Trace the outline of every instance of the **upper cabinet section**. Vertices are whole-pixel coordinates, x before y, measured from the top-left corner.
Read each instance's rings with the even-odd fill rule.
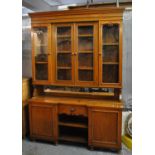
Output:
[[[34,26],[32,29],[32,40],[33,44],[32,45],[32,52],[33,70],[33,78],[34,82],[38,83],[42,83],[44,84],[49,83],[50,76],[49,71],[49,54],[49,46],[48,39],[49,41],[48,35],[49,37],[49,32],[48,26],[44,25],[40,25],[42,26]]]
[[[32,20],[32,44],[33,84],[70,86],[89,87],[122,88],[122,20],[123,8],[92,8],[90,9],[85,9],[50,12],[31,13],[30,15]]]

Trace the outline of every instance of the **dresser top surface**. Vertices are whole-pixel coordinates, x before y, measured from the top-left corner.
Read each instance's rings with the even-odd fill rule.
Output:
[[[80,98],[64,97],[34,97],[30,99],[29,102],[34,103],[41,103],[45,104],[43,103],[52,104],[59,104],[72,105],[76,105],[92,107],[102,107],[115,108],[122,109],[123,107],[123,105],[122,101],[118,101],[113,99],[88,99]]]

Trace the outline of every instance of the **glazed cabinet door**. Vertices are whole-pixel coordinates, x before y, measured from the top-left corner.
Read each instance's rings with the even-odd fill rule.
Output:
[[[42,24],[44,25],[32,25],[32,67],[33,65],[32,69],[33,83],[36,84],[49,84],[51,79],[50,78],[51,73],[50,64],[50,41],[49,43],[50,37],[50,25]]]
[[[120,149],[121,147],[121,118],[122,114],[121,111],[105,110],[107,109],[97,108],[90,108],[89,111],[89,132],[89,143],[88,145],[92,147],[96,147]]]
[[[75,24],[75,45],[74,47],[76,63],[75,70],[75,85],[76,85],[83,86],[81,85],[88,86],[96,86],[98,83],[98,60],[98,24],[96,23],[79,23]]]
[[[119,22],[101,22],[100,25],[100,42],[99,61],[99,79],[100,85],[107,87],[114,87],[118,88],[122,86],[122,44],[122,24]]]
[[[54,42],[55,66],[55,83],[59,85],[59,84],[63,85],[61,84],[66,85],[64,84],[70,85],[74,84],[74,62],[73,57],[74,53],[73,48],[73,24],[55,24],[54,26],[54,30],[55,34],[54,35],[54,39],[52,39],[56,42]]]
[[[56,106],[39,105],[41,104],[39,103],[33,103],[29,106],[30,122],[30,137],[33,139],[37,139],[53,141],[57,141],[57,121]]]

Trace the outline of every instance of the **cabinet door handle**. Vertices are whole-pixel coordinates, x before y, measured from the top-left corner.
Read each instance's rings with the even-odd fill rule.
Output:
[[[77,109],[74,108],[71,108],[70,111],[73,112]]]

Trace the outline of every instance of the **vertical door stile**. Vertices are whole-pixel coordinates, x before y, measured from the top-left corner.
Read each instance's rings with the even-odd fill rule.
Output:
[[[51,32],[52,34],[51,29],[51,24],[49,24],[48,27],[48,71],[49,75],[48,73],[49,82],[51,83],[53,74],[52,65],[51,55],[52,53],[51,48],[52,50],[51,45],[51,41],[52,39],[51,34],[52,36]]]

